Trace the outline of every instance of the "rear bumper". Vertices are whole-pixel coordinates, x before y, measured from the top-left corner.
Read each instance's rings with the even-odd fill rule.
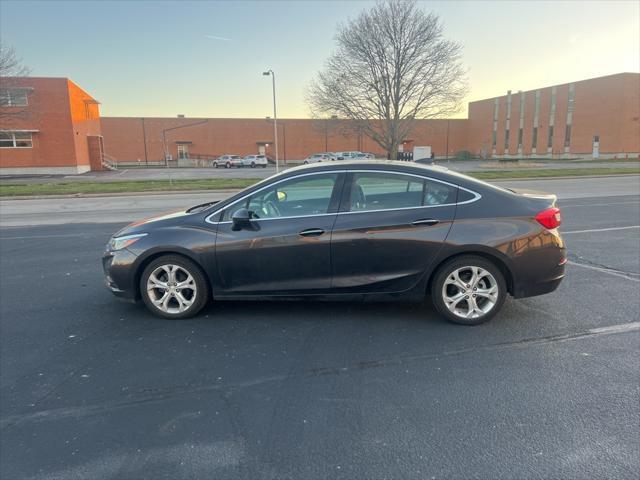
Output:
[[[554,278],[540,282],[527,285],[522,285],[513,292],[513,298],[523,298],[536,296],[550,293],[556,290],[564,278],[564,265],[563,265],[561,274]]]

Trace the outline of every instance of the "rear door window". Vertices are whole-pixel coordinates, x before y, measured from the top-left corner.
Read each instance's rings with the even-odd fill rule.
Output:
[[[456,197],[456,188],[442,183],[414,176],[381,172],[382,173],[365,172],[367,173],[354,173],[352,182],[349,207],[351,211],[370,211],[420,207],[425,206],[435,206],[455,203]]]

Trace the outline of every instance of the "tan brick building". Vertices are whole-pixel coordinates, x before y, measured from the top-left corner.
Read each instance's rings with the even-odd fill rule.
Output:
[[[0,78],[0,174],[18,174],[25,173],[36,174],[45,173],[72,174],[101,169],[101,153],[102,143],[98,102],[86,92],[70,80],[65,78],[43,78],[29,77],[25,78]]]

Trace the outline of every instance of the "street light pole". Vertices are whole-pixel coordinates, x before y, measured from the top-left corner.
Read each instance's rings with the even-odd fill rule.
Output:
[[[278,138],[277,123],[276,100],[275,78],[275,74],[272,69],[263,72],[263,76],[267,76],[271,75],[272,79],[273,99],[274,121],[274,134],[275,152],[276,174],[279,170],[278,153]]]

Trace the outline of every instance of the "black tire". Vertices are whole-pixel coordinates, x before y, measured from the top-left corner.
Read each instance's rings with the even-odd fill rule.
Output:
[[[255,162],[252,162],[250,166],[251,168],[255,168],[256,165]]]
[[[217,162],[214,162],[214,168],[219,168],[219,166]]]
[[[232,163],[228,162],[225,164],[225,168],[231,168],[231,164]]]
[[[267,166],[267,164],[265,164],[261,166],[263,167],[261,168],[266,168]]]
[[[169,319],[183,319],[190,318],[198,314],[208,302],[210,297],[210,289],[205,275],[203,271],[196,263],[189,259],[180,255],[164,255],[154,260],[146,266],[140,278],[140,293],[143,301],[148,310],[158,317]],[[192,276],[195,283],[195,299],[189,307],[181,312],[172,313],[164,311],[153,303],[147,290],[147,283],[150,276],[154,271],[164,265],[174,265],[179,267]],[[173,300],[177,304],[177,300]]]
[[[305,164],[303,165],[308,165],[309,163],[309,162],[305,160],[303,163]]]
[[[454,323],[464,325],[478,325],[487,322],[492,318],[500,311],[508,293],[507,286],[504,276],[500,269],[492,262],[483,257],[471,255],[465,255],[453,259],[445,263],[438,269],[433,278],[431,290],[432,300],[437,311],[447,320]],[[491,274],[495,280],[498,289],[496,301],[491,309],[484,314],[473,318],[465,318],[450,311],[445,302],[444,297],[443,288],[449,276],[456,271],[467,267],[479,267],[485,270]],[[478,301],[487,301],[486,299],[478,298]],[[465,303],[468,311],[469,309],[469,304]],[[467,291],[473,295],[473,290]],[[467,290],[457,293],[465,293]],[[469,284],[465,285],[469,289]]]

